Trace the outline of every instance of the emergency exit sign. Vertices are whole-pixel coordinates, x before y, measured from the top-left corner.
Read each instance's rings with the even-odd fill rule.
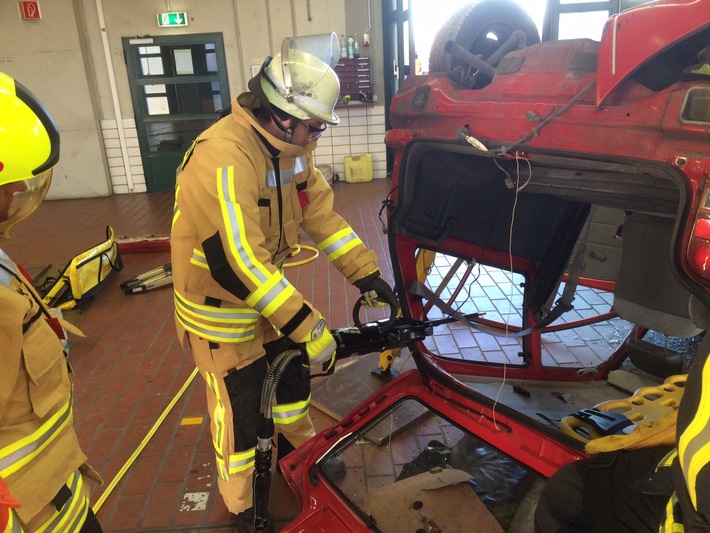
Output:
[[[186,12],[168,12],[166,13],[157,13],[157,19],[159,27],[171,27],[186,26],[188,25],[187,14]]]

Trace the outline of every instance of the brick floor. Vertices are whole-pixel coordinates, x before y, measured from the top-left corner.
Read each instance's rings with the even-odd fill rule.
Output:
[[[87,337],[71,339],[70,361],[76,373],[75,415],[77,431],[90,460],[106,481],[103,487],[93,489],[92,500],[106,532],[171,531],[184,527],[195,533],[201,531],[230,531],[229,517],[217,492],[203,384],[199,377],[190,381],[194,366],[191,355],[182,350],[175,337],[172,314],[172,292],[168,287],[128,296],[119,289],[120,283],[169,261],[169,252],[123,254],[125,269],[112,275],[96,300],[66,315],[81,327]],[[167,235],[173,210],[172,193],[148,193],[82,200],[46,201],[3,249],[27,269],[38,270],[49,265],[59,269],[75,255],[103,240],[105,225],[111,225],[119,236]],[[367,442],[349,449],[345,456],[350,471],[344,482],[348,493],[359,495],[392,482],[407,462],[416,456],[434,435],[444,439],[453,430],[436,421],[407,429],[391,446],[377,446]],[[389,180],[376,180],[368,184],[334,184],[336,208],[379,257],[385,279],[392,281],[386,238],[376,214],[390,187]],[[285,270],[288,278],[322,311],[331,327],[343,327],[351,322],[351,310],[360,293],[345,283],[322,255],[312,262]],[[503,271],[475,267],[476,282],[461,290],[453,303],[466,312],[476,310],[487,313],[486,318],[519,322],[521,315],[514,309],[509,317],[509,303],[519,304],[522,297],[517,287],[518,280]],[[518,362],[519,341],[474,333],[458,324],[443,327],[425,343],[434,351],[452,357],[491,362]],[[606,324],[550,335],[544,344],[543,359],[553,365],[595,365],[608,354],[611,344],[607,340],[618,335],[620,325]],[[271,511],[280,526],[296,513],[295,501],[276,481]],[[609,309],[608,296],[584,289],[575,305],[579,311]],[[439,256],[429,280],[433,288],[446,276],[453,259]],[[331,426],[335,420],[313,408],[312,414],[317,430]],[[365,313],[365,321],[384,317],[383,311]],[[141,452],[136,450],[153,428],[155,433]],[[183,388],[182,394],[168,414],[163,411]],[[103,494],[121,474],[107,499]],[[452,294],[460,274],[446,290]]]

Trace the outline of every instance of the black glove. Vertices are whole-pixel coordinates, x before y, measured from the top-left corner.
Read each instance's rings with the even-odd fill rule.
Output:
[[[392,289],[387,282],[382,279],[380,271],[378,270],[358,280],[353,284],[361,291],[363,303],[367,307],[384,307],[391,306],[396,308],[399,307],[399,303]]]

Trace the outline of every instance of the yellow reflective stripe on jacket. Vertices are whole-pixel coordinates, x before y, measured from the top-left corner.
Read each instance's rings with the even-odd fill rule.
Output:
[[[678,452],[677,448],[674,448],[665,455],[659,462],[657,466],[655,471],[658,472],[658,469],[664,467],[670,467],[677,456]]]
[[[363,244],[361,240],[351,228],[347,227],[331,236],[327,239],[318,244],[318,246],[327,256],[330,261],[334,261],[355,247],[359,244]]]
[[[233,475],[253,467],[255,462],[255,448],[251,448],[250,450],[229,455],[229,474]]]
[[[206,321],[250,325],[256,322],[260,316],[258,312],[252,309],[244,308],[218,307],[193,303],[184,298],[179,292],[175,291],[176,304],[187,313]]]
[[[273,420],[275,424],[280,425],[290,424],[306,416],[309,412],[310,398],[310,394],[307,399],[303,401],[286,404],[275,405],[272,410]]]
[[[222,452],[224,439],[225,423],[224,417],[225,409],[220,393],[216,376],[210,372],[206,372],[206,380],[208,385],[216,398],[216,404],[212,416],[212,422],[215,426],[212,432],[213,438],[213,447],[215,451],[216,460],[218,469],[218,473],[223,480],[228,480],[229,475]]]
[[[217,186],[223,221],[227,230],[229,249],[239,268],[250,280],[254,285],[259,286],[266,282],[270,275],[269,270],[256,259],[245,231],[245,226],[241,207],[237,202],[234,188],[233,167],[226,167],[217,170]]]
[[[240,343],[254,339],[254,327],[243,328],[243,331],[230,327],[211,326],[207,327],[188,320],[185,316],[176,310],[176,317],[182,326],[186,330],[210,341],[219,343],[220,342]]]
[[[21,526],[19,519],[16,515],[13,509],[9,509],[9,514],[8,521],[2,533],[25,533]]]
[[[699,472],[710,462],[710,391],[708,387],[701,387],[698,407],[692,420],[680,436],[678,443],[678,451],[680,462],[692,504],[697,510],[697,493],[696,482]],[[702,371],[702,383],[710,383],[710,358],[707,358]]]
[[[180,191],[180,187],[176,186],[174,205],[173,211],[172,226],[173,228],[180,215],[180,211],[178,205],[178,198]]]
[[[192,255],[190,259],[190,263],[202,268],[209,270],[209,266],[204,252],[198,251],[200,250],[194,249]]]
[[[229,342],[234,343],[245,342],[253,339],[255,334],[255,326],[260,316],[258,312],[252,309],[224,308],[197,304],[189,301],[174,290],[175,313],[178,320],[185,329],[199,336],[215,342]]]
[[[245,303],[257,310],[266,318],[270,316],[295,292],[295,288],[284,278],[280,271],[276,271],[255,291],[245,300]]]
[[[89,500],[84,492],[83,485],[83,480],[79,471],[75,471],[70,477],[67,484],[71,491],[72,496],[66,501],[61,509],[38,529],[37,528],[36,533],[78,533],[82,528],[88,514],[89,508]]]
[[[67,426],[72,416],[72,400],[71,395],[68,400],[60,410],[53,415],[31,434],[16,442],[0,450],[0,477],[6,478],[16,472],[31,461],[49,445]]]

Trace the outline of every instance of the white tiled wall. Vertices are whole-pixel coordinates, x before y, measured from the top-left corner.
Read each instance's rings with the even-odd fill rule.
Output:
[[[371,154],[373,163],[373,179],[386,178],[386,151],[384,142],[385,128],[384,106],[351,104],[347,106],[337,107],[336,112],[342,120],[338,126],[329,128],[319,140],[315,153],[315,164],[331,166],[340,179],[344,181],[344,157]],[[130,192],[119,141],[118,131],[115,120],[101,120],[101,126],[113,190],[116,195]],[[133,192],[146,192],[146,185],[134,119],[124,119],[123,124],[133,182]]]
[[[344,180],[344,157],[349,156],[355,156],[371,153],[373,162],[373,179],[386,178],[386,150],[384,142],[385,126],[384,106],[376,106],[356,104],[350,104],[347,106],[337,107],[335,111],[341,120],[339,125],[328,129],[319,140],[315,153],[315,161],[317,165],[325,165],[332,166],[333,172],[338,174],[340,180]]]
[[[114,193],[119,194],[130,192],[120,144],[117,125],[115,120],[101,120],[101,125],[110,176]],[[126,139],[131,175],[133,182],[133,192],[146,192],[146,185],[135,123],[134,119],[122,119],[123,126]]]

